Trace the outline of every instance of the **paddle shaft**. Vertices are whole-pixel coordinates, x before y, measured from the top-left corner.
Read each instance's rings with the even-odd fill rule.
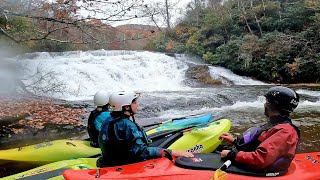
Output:
[[[227,169],[231,164],[231,162],[232,161],[228,160],[218,169],[223,170]]]

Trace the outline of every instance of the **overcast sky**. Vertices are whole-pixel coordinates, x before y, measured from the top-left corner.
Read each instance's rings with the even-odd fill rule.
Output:
[[[176,4],[175,9],[170,13],[172,14],[171,23],[175,23],[178,18],[182,15],[184,10],[185,10],[188,3],[192,1],[193,0],[169,0],[169,3]],[[126,21],[112,22],[113,23],[108,22],[110,25],[115,26],[125,24],[141,24],[154,25],[154,23],[149,19],[151,18],[137,18],[139,19],[134,19]],[[145,0],[143,1],[147,4],[150,4],[159,2],[163,3],[166,1],[164,0]],[[158,17],[158,22],[157,22],[159,26],[165,26],[165,24],[164,20]],[[81,11],[80,15],[86,16],[89,14],[85,11]],[[94,17],[103,18],[103,17],[96,14],[94,15],[91,14],[91,17]],[[101,6],[97,5],[96,8],[97,9],[101,8]],[[110,12],[112,9],[108,8]],[[130,12],[133,13],[135,12]]]
[[[177,4],[178,5],[174,8],[176,9],[172,11],[172,18],[171,20],[173,24],[177,19],[177,18],[181,17],[182,13],[186,8],[187,4],[193,0],[168,0],[168,2],[173,4]],[[145,0],[146,3],[154,3],[158,2],[165,3],[165,0]],[[146,20],[146,22],[142,23],[144,22],[140,20],[135,20],[136,22],[144,24],[152,24],[152,22],[148,22],[151,20],[149,19]],[[161,26],[166,26],[165,23],[166,22],[162,22]]]

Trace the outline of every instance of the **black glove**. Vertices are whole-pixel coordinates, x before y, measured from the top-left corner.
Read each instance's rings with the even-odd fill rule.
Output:
[[[164,151],[164,157],[172,161],[173,161],[172,152],[172,150],[166,149],[162,150]]]
[[[234,161],[237,154],[238,154],[238,150],[235,148],[233,148],[227,155],[227,156],[221,159],[224,161],[231,160],[233,162]]]

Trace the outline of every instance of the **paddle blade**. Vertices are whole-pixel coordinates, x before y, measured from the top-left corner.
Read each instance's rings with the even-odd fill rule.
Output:
[[[211,180],[226,180],[227,178],[227,173],[226,172],[219,169],[217,170],[216,170],[214,174],[210,179]]]

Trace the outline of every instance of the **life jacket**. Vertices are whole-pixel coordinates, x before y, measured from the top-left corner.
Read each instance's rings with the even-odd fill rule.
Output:
[[[277,116],[279,117],[272,118],[269,122],[265,124],[260,127],[254,127],[250,128],[246,131],[239,137],[238,137],[234,143],[236,150],[239,151],[251,152],[256,150],[257,148],[262,142],[260,142],[258,138],[263,132],[268,130],[279,124],[290,124],[296,131],[298,135],[298,136],[300,140],[300,131],[298,127],[293,124],[292,123],[291,119],[287,118],[289,117]],[[284,157],[279,157],[275,162],[266,169],[268,171],[273,171],[281,169],[285,169],[289,167],[293,157],[289,157],[283,156]],[[297,147],[299,144],[298,142]]]
[[[137,157],[133,157],[130,153],[132,149],[132,142],[130,142],[126,139],[119,139],[116,137],[116,133],[114,127],[115,123],[121,120],[126,120],[131,122],[135,124],[138,130],[142,135],[142,141],[149,146],[151,143],[144,130],[138,125],[134,122],[130,121],[128,116],[124,116],[116,118],[115,119],[110,122],[109,121],[108,130],[108,137],[104,137],[107,139],[102,139],[101,135],[104,136],[102,132],[102,134],[100,134],[99,141],[103,156],[107,156],[107,161],[102,157],[97,161],[97,165],[101,167],[113,166],[120,165],[129,164],[142,161],[141,160],[141,159]],[[103,128],[107,128],[106,127],[105,123]]]
[[[87,130],[89,135],[90,141],[91,141],[90,144],[92,147],[99,147],[98,140],[99,132],[96,128],[95,125],[95,121],[98,116],[102,113],[108,111],[107,107],[103,106],[101,111],[100,111],[96,109],[90,113],[88,120]]]

